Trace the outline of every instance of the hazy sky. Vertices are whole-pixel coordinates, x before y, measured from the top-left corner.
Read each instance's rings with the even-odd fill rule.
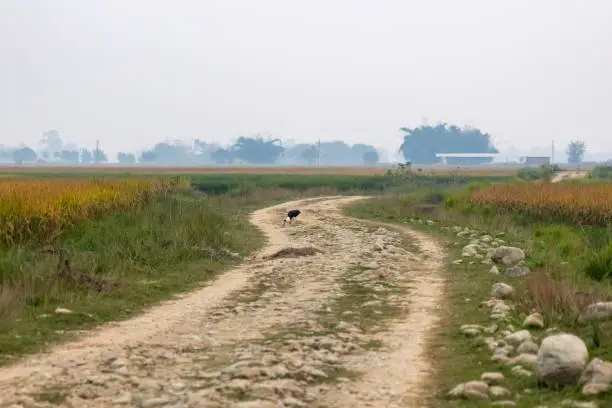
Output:
[[[561,145],[573,138],[583,138],[592,150],[612,150],[612,0],[597,0],[155,0],[0,0],[0,143],[15,145],[21,142],[35,145],[44,130],[57,129],[66,141],[93,146],[97,137],[107,151],[134,150],[171,138],[227,142],[240,135],[265,134],[304,141],[342,139],[352,143],[370,143],[393,150],[401,144],[399,126],[418,126],[423,119],[473,125],[491,133],[496,139],[523,148],[535,145],[548,145],[553,138]]]

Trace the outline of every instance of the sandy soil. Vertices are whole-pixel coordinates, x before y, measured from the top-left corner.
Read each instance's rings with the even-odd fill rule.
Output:
[[[269,237],[266,247],[239,267],[225,273],[199,290],[162,304],[131,320],[107,325],[90,332],[80,340],[56,347],[50,353],[32,356],[12,366],[0,369],[0,407],[234,407],[238,408],[297,407],[422,407],[423,389],[430,367],[423,353],[428,330],[435,323],[442,282],[438,274],[442,253],[437,243],[427,236],[412,231],[355,220],[342,216],[341,207],[364,197],[326,197],[287,203],[256,211],[250,219]],[[283,213],[297,207],[303,212],[296,223],[282,226]],[[411,253],[404,248],[408,239],[420,249]]]

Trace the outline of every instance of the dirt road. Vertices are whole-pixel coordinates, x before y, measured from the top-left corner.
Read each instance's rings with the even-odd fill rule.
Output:
[[[551,182],[555,183],[564,180],[568,179],[581,178],[585,177],[591,172],[587,171],[582,171],[576,170],[578,171],[561,171],[554,174],[552,179]]]
[[[0,407],[234,407],[238,408],[309,407],[422,407],[424,382],[431,367],[422,354],[428,330],[434,323],[442,284],[437,272],[442,255],[436,243],[421,234],[372,224],[344,217],[339,208],[361,197],[327,197],[283,204],[254,212],[251,220],[266,233],[269,242],[264,249],[241,266],[223,274],[206,287],[165,303],[134,319],[99,328],[78,341],[59,346],[47,354],[34,356],[14,366],[0,369]],[[282,215],[294,207],[303,211],[297,223],[281,226]],[[405,249],[409,244],[419,248],[410,252]]]

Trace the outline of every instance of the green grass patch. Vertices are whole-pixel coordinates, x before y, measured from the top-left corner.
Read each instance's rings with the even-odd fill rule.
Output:
[[[27,353],[38,351],[51,344],[73,338],[73,334],[106,322],[128,318],[177,293],[195,289],[263,244],[261,233],[248,222],[248,214],[255,209],[292,199],[303,198],[319,194],[320,190],[298,192],[282,189],[260,189],[247,196],[212,196],[189,190],[159,198],[142,209],[107,216],[78,225],[66,233],[55,247],[40,247],[32,243],[0,248],[0,364],[5,364]],[[74,313],[65,314],[55,313],[57,307],[69,309]]]
[[[26,352],[34,351],[47,342],[66,338],[70,331],[91,327],[102,322],[123,319],[175,293],[195,288],[212,277],[224,267],[239,261],[237,254],[246,255],[259,246],[261,241],[260,233],[247,222],[246,215],[251,208],[238,206],[229,198],[207,198],[199,194],[183,193],[160,198],[143,209],[109,216],[79,225],[62,237],[58,246],[51,249],[18,245],[2,249],[0,275],[2,291],[3,328],[0,332],[0,362],[6,362]],[[70,314],[54,313],[57,306],[74,311]]]

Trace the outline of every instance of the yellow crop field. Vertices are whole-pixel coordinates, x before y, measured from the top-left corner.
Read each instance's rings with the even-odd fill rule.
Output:
[[[470,198],[471,204],[486,205],[511,211],[529,214],[539,218],[554,219],[561,219],[580,225],[597,225],[602,226],[609,225],[612,221],[612,184],[593,184],[537,183],[523,183],[519,184],[500,184],[474,191]]]
[[[99,216],[131,208],[136,208],[149,201],[156,196],[189,182],[179,178],[117,179],[113,180],[55,179],[0,179],[0,240],[4,244],[8,244],[33,240],[47,242],[56,238],[64,231],[79,222]]]

